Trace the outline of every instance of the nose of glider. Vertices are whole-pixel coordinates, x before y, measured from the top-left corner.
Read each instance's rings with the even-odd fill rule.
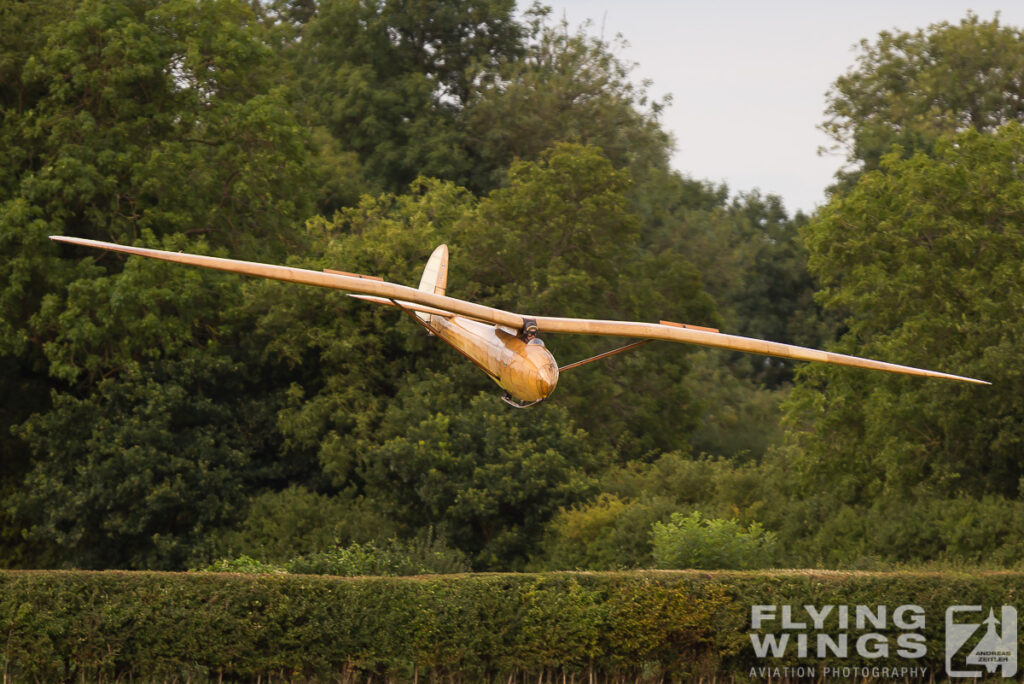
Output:
[[[545,400],[554,390],[559,378],[558,367],[553,357],[537,339],[531,344],[526,345],[526,350],[520,349],[502,375],[499,384],[516,400],[530,404]]]
[[[557,384],[559,375],[557,367],[552,360],[542,364],[538,370],[539,381],[538,383],[541,396],[546,398],[553,392]]]
[[[559,376],[558,367],[553,356],[547,349],[539,345],[531,345],[528,354],[535,369],[536,385],[537,394],[542,398],[549,396],[554,390],[557,384]]]

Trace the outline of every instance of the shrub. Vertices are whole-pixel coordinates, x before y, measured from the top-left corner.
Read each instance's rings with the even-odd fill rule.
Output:
[[[288,571],[297,574],[324,574],[344,576],[371,575],[396,576],[431,574],[446,574],[466,572],[470,569],[467,557],[460,551],[447,546],[443,541],[428,536],[405,541],[392,539],[379,545],[373,542],[362,544],[354,543],[346,547],[337,547],[321,552],[295,558],[287,564]]]
[[[243,555],[233,559],[223,559],[216,561],[203,570],[213,572],[226,572],[239,573],[262,574],[284,573],[288,571],[282,566],[258,560],[246,555]]]
[[[243,555],[234,559],[222,559],[205,568],[205,571],[247,573],[282,573],[348,576],[374,575],[381,576],[399,576],[433,574],[448,574],[466,572],[470,569],[467,557],[461,551],[451,548],[429,532],[409,540],[391,539],[382,543],[368,542],[363,544],[353,543],[346,546],[337,545],[328,549],[294,558],[281,565],[266,563]]]
[[[1024,591],[1024,572],[994,572],[664,571],[604,573],[477,574],[419,577],[332,577],[280,574],[41,571],[0,571],[0,667],[7,681],[190,681],[393,682],[627,681],[632,682],[749,681],[751,668],[808,666],[793,640],[781,657],[757,657],[750,634],[752,606],[880,606],[919,605],[928,617],[920,630],[928,650],[919,660],[901,662],[927,673],[942,672],[946,642],[943,616],[950,605],[1016,605]],[[815,664],[869,668],[885,664],[852,651],[847,658],[812,659]],[[905,630],[892,623],[878,631],[892,642]],[[834,611],[825,629],[832,634],[839,625]],[[775,632],[780,622],[772,620],[761,632]]]
[[[668,523],[655,522],[651,534],[655,567],[669,569],[745,569],[769,567],[774,557],[776,540],[774,533],[765,531],[759,523],[753,521],[745,531],[736,520],[714,519],[704,519],[699,511],[687,516],[675,512]]]
[[[609,570],[650,566],[652,561],[649,531],[654,522],[667,520],[678,508],[674,502],[663,497],[650,497],[640,500],[623,499],[613,494],[602,494],[597,499],[582,506],[560,510],[547,525],[542,545],[543,557],[536,565],[544,569],[570,569]]]

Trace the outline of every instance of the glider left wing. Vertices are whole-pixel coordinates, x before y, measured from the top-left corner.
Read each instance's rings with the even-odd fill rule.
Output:
[[[371,301],[395,305],[399,302],[409,303],[453,314],[519,329],[523,326],[524,319],[521,315],[451,297],[379,280],[335,272],[326,272],[178,252],[135,247],[88,239],[53,235],[51,240],[147,257],[155,259],[278,280],[341,290],[363,296]]]

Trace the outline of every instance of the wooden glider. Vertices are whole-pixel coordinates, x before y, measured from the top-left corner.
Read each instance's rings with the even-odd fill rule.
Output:
[[[651,323],[522,315],[447,296],[448,248],[442,244],[432,253],[417,289],[366,276],[330,270],[324,272],[176,252],[126,246],[108,242],[53,235],[52,240],[213,269],[341,290],[361,299],[401,308],[421,325],[465,355],[508,393],[502,398],[517,408],[532,405],[548,398],[557,383],[560,372],[619,353],[656,339],[737,351],[987,385],[985,381],[925,369],[721,333],[714,329],[669,322]],[[560,368],[539,337],[540,332],[612,336],[640,339],[630,345]]]

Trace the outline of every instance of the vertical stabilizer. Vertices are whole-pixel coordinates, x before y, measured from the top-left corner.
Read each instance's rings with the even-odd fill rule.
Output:
[[[447,245],[441,244],[433,251],[424,269],[418,289],[422,291],[445,296],[447,279],[448,259],[448,250]],[[417,316],[422,320],[429,323],[430,315],[422,312],[416,312]]]

